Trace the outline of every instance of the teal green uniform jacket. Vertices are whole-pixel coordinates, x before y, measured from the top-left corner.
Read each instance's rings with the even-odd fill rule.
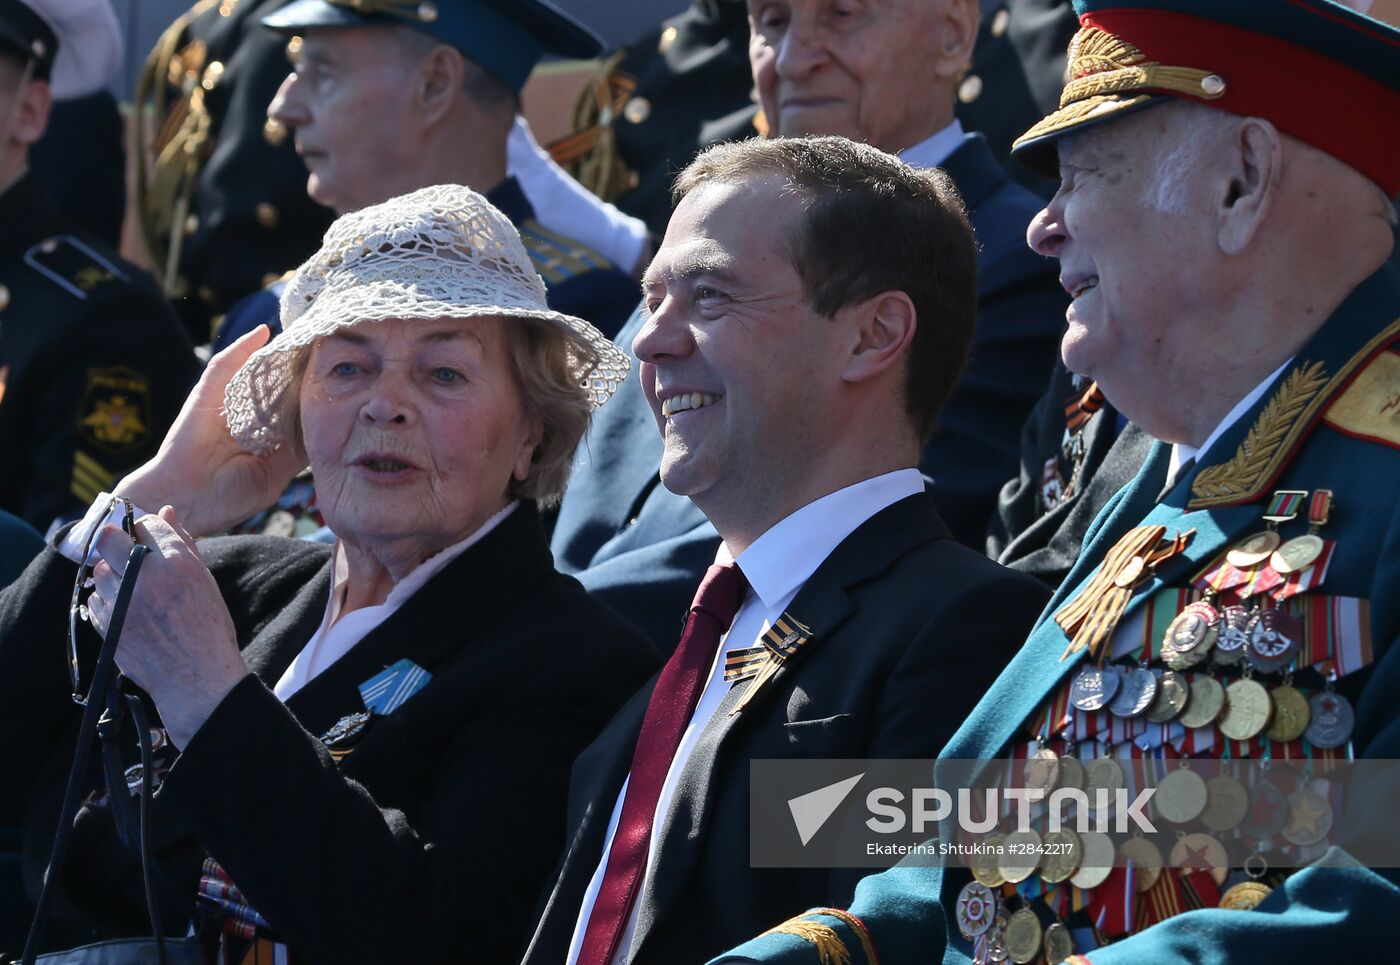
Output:
[[[1400,566],[1400,288],[1400,272],[1388,264],[1360,286],[1302,348],[1270,390],[1164,495],[1169,446],[1157,444],[1138,476],[1111,500],[1085,537],[1084,552],[1021,650],[942,752],[940,758],[995,758],[1022,736],[1022,726],[1085,658],[1059,659],[1069,641],[1050,616],[1090,577],[1110,547],[1133,526],[1161,523],[1168,535],[1195,528],[1189,548],[1138,588],[1128,605],[1129,616],[1162,587],[1184,586],[1192,575],[1241,538],[1262,528],[1263,508],[1274,490],[1331,488],[1336,506],[1323,534],[1337,543],[1322,593],[1369,599],[1374,665],[1338,683],[1342,692],[1349,682],[1357,719],[1352,738],[1356,758],[1400,758]],[[1384,959],[1400,912],[1400,869],[1365,869],[1336,847],[1319,862],[1294,874],[1253,911],[1206,909],[1183,913],[1101,949],[1082,952],[1092,965],[1137,965],[1373,961]],[[951,907],[966,873],[923,868],[899,868],[863,879],[849,912],[863,922],[880,965],[967,961],[968,945],[959,935]],[[819,963],[816,945],[790,934],[768,934],[746,943],[715,962]],[[835,930],[857,964],[865,960],[860,938],[845,921],[819,914],[814,920]],[[1214,506],[1199,506],[1207,482],[1234,490]],[[1303,370],[1320,363],[1325,380],[1307,392]],[[1280,433],[1271,440],[1263,431],[1271,420]],[[1286,419],[1269,419],[1280,410],[1291,401]],[[1301,519],[1283,537],[1303,532]],[[1251,447],[1240,447],[1252,429]]]

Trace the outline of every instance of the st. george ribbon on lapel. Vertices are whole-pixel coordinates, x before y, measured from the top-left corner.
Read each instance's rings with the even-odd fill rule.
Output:
[[[729,683],[750,682],[739,701],[729,712],[731,716],[744,710],[764,685],[772,678],[787,659],[795,654],[813,638],[813,630],[785,611],[764,633],[760,639],[760,645],[731,652],[726,658],[724,680]]]

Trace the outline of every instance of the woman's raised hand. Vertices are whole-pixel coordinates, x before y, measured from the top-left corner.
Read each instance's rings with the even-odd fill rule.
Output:
[[[123,478],[116,486],[115,493],[129,497],[136,505],[147,508],[169,505],[175,507],[186,530],[194,536],[214,535],[269,507],[304,464],[287,442],[260,457],[247,451],[230,437],[223,414],[224,392],[230,380],[253,353],[269,341],[270,330],[262,324],[211,359],[166,436],[156,456]]]

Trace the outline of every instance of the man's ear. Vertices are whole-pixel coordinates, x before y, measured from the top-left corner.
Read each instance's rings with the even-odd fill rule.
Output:
[[[438,44],[420,63],[416,73],[419,104],[425,121],[430,124],[437,122],[444,118],[464,93],[466,66],[462,54],[446,44]]]
[[[31,79],[20,87],[17,93],[13,109],[14,119],[10,129],[9,136],[27,146],[36,143],[42,136],[47,126],[52,102],[52,95],[49,82]]]
[[[980,23],[979,0],[942,0],[938,14],[938,42],[934,51],[936,72],[939,77],[956,78],[970,65]]]
[[[1229,255],[1238,254],[1247,248],[1267,216],[1277,193],[1283,166],[1282,138],[1273,124],[1258,118],[1245,118],[1235,129],[1227,145],[1229,156],[1229,182],[1220,201],[1218,241],[1222,252]]]
[[[856,340],[841,373],[843,380],[849,382],[866,382],[883,376],[892,369],[903,365],[917,328],[917,314],[909,296],[901,291],[888,291],[849,308],[856,325]]]

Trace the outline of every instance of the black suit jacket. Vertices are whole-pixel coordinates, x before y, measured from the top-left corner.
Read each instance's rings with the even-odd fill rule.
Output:
[[[642,894],[632,962],[665,965],[701,961],[813,905],[837,904],[851,897],[860,872],[749,868],[749,760],[757,758],[932,758],[1012,655],[1049,594],[1034,581],[1000,567],[952,541],[924,493],[893,504],[863,524],[824,561],[801,589],[787,611],[814,631],[813,640],[786,664],[741,714],[729,716],[744,686],[727,693],[683,770],[660,846],[658,868]],[[573,837],[525,960],[526,965],[559,965],[565,960],[586,889],[599,861],[608,823],[632,756],[654,680],[626,705],[574,767],[568,812]]]
[[[230,605],[250,674],[223,701],[175,761],[156,797],[155,822],[169,928],[184,930],[205,851],[217,859],[303,962],[461,962],[460,920],[474,917],[471,958],[494,963],[518,957],[536,897],[562,846],[568,773],[574,758],[660,661],[639,634],[554,569],[533,505],[523,504],[487,536],[437,574],[388,619],[283,705],[270,689],[321,622],[330,584],[328,546],[276,538],[236,537],[203,541],[201,550]],[[61,630],[74,568],[50,549],[0,599],[0,713],[4,767],[28,798],[48,804],[28,814],[38,870],[53,826],[52,793],[34,776],[72,755],[76,708],[68,699]],[[84,810],[64,880],[76,904],[101,934],[146,930],[135,864],[117,841],[106,809]],[[363,708],[357,685],[404,657],[432,673],[429,684],[390,715],[376,718],[349,756],[338,767],[317,737],[344,715]]]

